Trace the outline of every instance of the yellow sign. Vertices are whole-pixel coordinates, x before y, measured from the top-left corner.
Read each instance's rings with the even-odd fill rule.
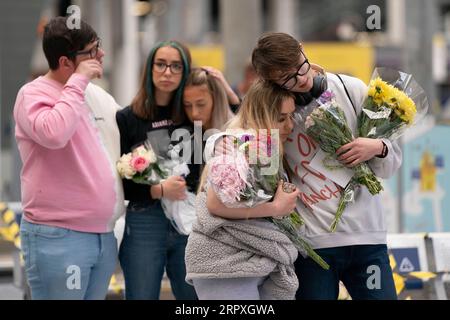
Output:
[[[364,44],[347,43],[327,42],[313,42],[309,43],[303,43],[304,49],[310,62],[322,66],[327,72],[340,73],[356,77],[368,84],[374,68],[375,58],[375,53],[372,46]]]
[[[225,62],[224,51],[222,46],[188,46],[192,56],[192,62],[194,67],[207,66],[211,66],[223,72],[225,68]]]
[[[436,277],[436,274],[431,272],[426,272],[422,271],[412,272],[406,273],[404,277],[398,273],[396,268],[397,264],[395,258],[393,254],[389,254],[390,266],[393,271],[393,277],[397,295],[398,295],[402,292],[405,287],[406,282],[407,278],[411,276],[422,280],[427,280]],[[404,300],[411,300],[411,296],[407,296]]]
[[[10,241],[14,243],[17,248],[20,248],[20,228],[18,224],[15,219],[15,213],[7,207],[6,203],[0,202],[0,237],[6,240],[6,241]]]
[[[375,60],[375,52],[372,46],[364,44],[329,42],[312,42],[303,44],[308,58],[310,62],[321,65],[328,72],[345,74],[359,78],[368,84],[373,71]],[[215,67],[223,72],[225,68],[225,56],[223,47],[219,45],[215,46],[189,46],[192,55],[193,65],[197,67],[206,65]]]

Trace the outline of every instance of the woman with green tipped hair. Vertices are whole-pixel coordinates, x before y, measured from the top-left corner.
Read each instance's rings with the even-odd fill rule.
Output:
[[[186,271],[184,258],[187,236],[178,233],[164,214],[160,201],[162,197],[172,200],[183,200],[186,194],[186,182],[182,176],[171,176],[160,184],[151,186],[134,183],[130,180],[123,180],[125,199],[129,201],[125,219],[126,223],[122,242],[120,248],[119,257],[125,280],[125,299],[159,299],[162,278],[165,270],[170,281],[175,298],[185,300],[196,299],[194,288],[185,282]],[[167,154],[171,140],[171,133],[185,122],[186,118],[182,102],[184,86],[190,71],[191,59],[189,51],[185,46],[176,41],[160,42],[152,49],[148,57],[138,92],[130,105],[117,113],[116,118],[121,136],[121,154],[126,153],[149,140],[154,148],[156,153],[163,156]]]

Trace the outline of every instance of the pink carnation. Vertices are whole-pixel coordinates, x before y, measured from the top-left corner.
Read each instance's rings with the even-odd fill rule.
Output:
[[[246,187],[246,179],[248,172],[248,165],[245,158],[241,157],[238,152],[238,157],[224,156],[219,156],[212,159],[211,158],[209,180],[213,186],[219,197],[224,204],[231,204],[240,200],[240,194]]]
[[[148,159],[147,159],[142,156],[136,156],[131,159],[131,165],[135,171],[142,173],[148,167],[150,163]]]

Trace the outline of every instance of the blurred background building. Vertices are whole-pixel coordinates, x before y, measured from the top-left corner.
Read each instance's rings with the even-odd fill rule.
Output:
[[[195,65],[212,65],[222,70],[234,86],[243,80],[245,67],[258,37],[265,31],[280,31],[290,33],[303,42],[310,60],[323,66],[327,71],[344,73],[357,76],[367,83],[375,66],[388,66],[412,73],[425,90],[431,103],[430,116],[419,129],[404,137],[405,162],[397,177],[386,182],[389,192],[385,192],[391,231],[450,231],[450,214],[442,211],[450,206],[450,197],[445,192],[450,189],[450,177],[445,165],[450,154],[446,141],[450,116],[450,88],[448,51],[450,40],[450,0],[444,0],[173,0],[71,0],[1,0],[0,5],[0,86],[1,106],[0,137],[1,151],[0,164],[0,201],[20,201],[19,171],[21,166],[13,134],[12,110],[17,92],[21,85],[46,71],[47,65],[41,49],[41,37],[44,25],[52,16],[78,14],[97,30],[106,53],[104,61],[104,77],[98,83],[112,94],[121,105],[126,106],[135,94],[142,66],[151,47],[159,40],[175,39],[185,42],[191,48]],[[411,203],[406,203],[411,191],[414,199],[424,197],[423,202],[411,209]],[[77,5],[80,11],[73,11],[71,5]],[[425,185],[424,179],[435,181]]]

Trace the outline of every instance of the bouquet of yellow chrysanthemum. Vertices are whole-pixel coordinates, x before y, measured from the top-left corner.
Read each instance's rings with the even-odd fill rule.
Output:
[[[386,68],[377,68],[374,72],[372,79],[369,84],[367,97],[364,102],[358,120],[358,131],[360,137],[363,137],[394,140],[404,133],[406,129],[416,123],[426,114],[428,107],[427,99],[424,91],[416,82],[411,75],[398,71]]]
[[[358,136],[369,138],[394,140],[399,137],[410,127],[419,121],[426,113],[428,109],[428,102],[424,91],[411,75],[393,69],[385,68],[376,68],[369,84],[367,96],[362,106],[362,110],[358,117]],[[346,187],[342,193],[337,212],[331,228],[334,231],[340,218],[348,203],[352,201],[354,193],[359,184],[353,179]]]

